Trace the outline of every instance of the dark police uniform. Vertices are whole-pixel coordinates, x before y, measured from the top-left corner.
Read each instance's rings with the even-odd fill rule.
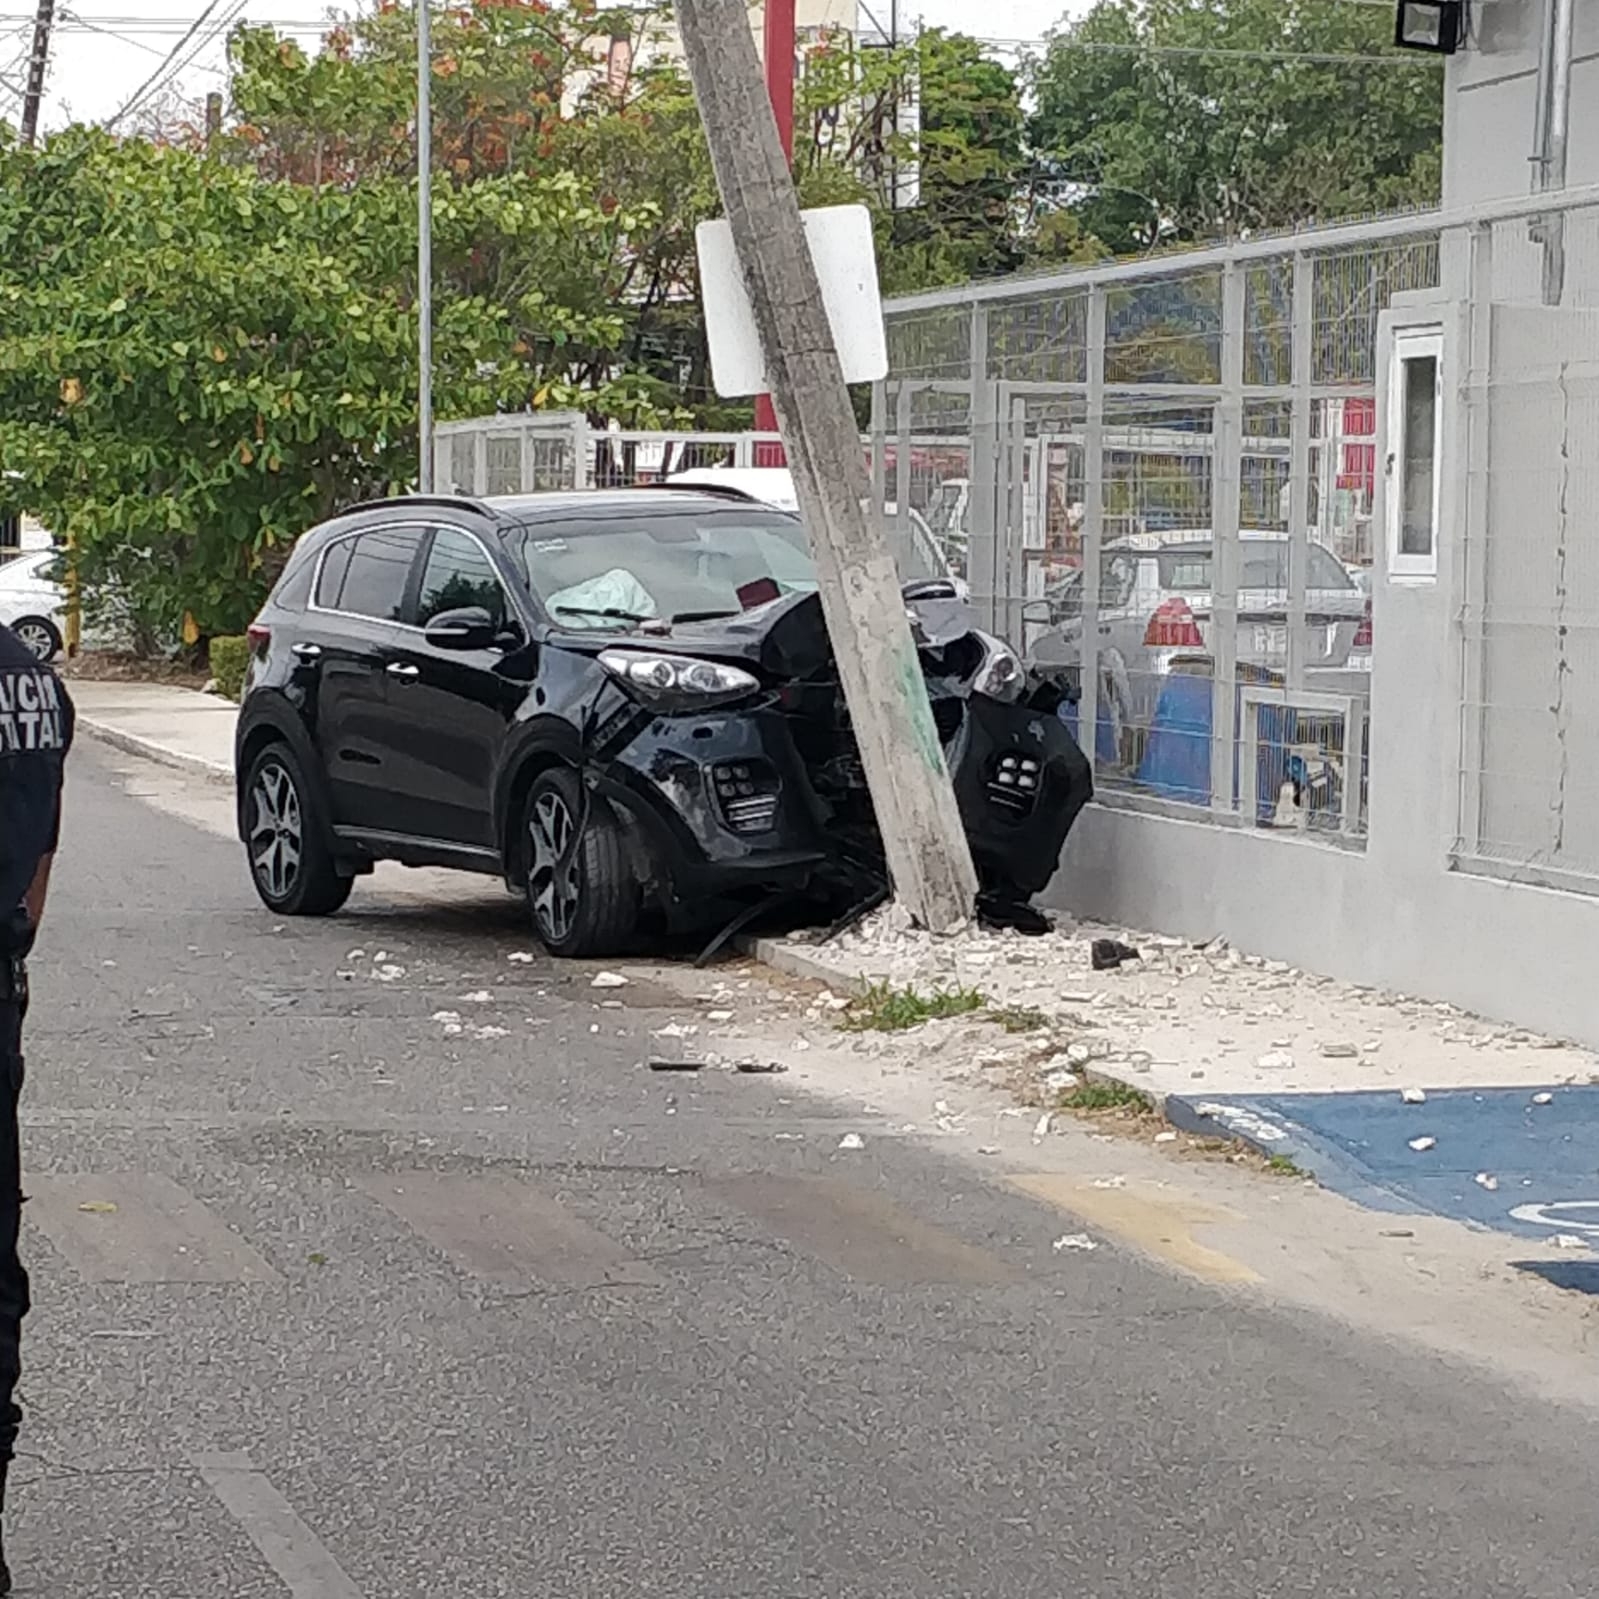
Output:
[[[29,1283],[17,1253],[22,1194],[17,1104],[23,1080],[21,1026],[27,1003],[25,961],[34,937],[23,901],[43,857],[54,852],[57,840],[64,761],[72,739],[74,718],[70,700],[54,673],[37,661],[6,627],[0,625],[0,1508],[4,1502],[5,1473],[13,1454],[21,1415],[13,1394],[20,1370],[20,1325],[29,1308]],[[10,1582],[0,1553],[0,1593],[9,1592]]]

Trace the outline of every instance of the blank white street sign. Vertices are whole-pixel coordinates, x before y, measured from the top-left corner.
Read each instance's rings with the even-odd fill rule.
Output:
[[[865,206],[851,205],[806,210],[803,214],[807,238],[846,383],[873,383],[888,376],[888,355],[870,214]],[[702,297],[714,388],[722,398],[741,398],[767,392],[766,369],[751,305],[737,261],[730,225],[720,219],[701,223],[696,230]]]

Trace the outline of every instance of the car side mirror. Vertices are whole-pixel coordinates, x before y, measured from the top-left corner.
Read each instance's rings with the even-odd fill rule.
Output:
[[[481,607],[467,607],[439,613],[429,622],[425,630],[425,638],[429,645],[444,650],[467,651],[490,649],[497,641],[500,631],[490,613]]]

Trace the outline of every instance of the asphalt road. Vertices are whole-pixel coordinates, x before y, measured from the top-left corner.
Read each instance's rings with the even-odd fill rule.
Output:
[[[7,1534],[22,1593],[90,1599],[404,1599],[424,1595],[681,1599],[1053,1599],[1540,1598],[1599,1590],[1598,1452],[1590,1412],[1557,1408],[1410,1350],[1170,1274],[1111,1244],[1087,1254],[1051,1249],[1072,1220],[904,1139],[838,1151],[845,1113],[769,1077],[652,1075],[638,1066],[666,993],[593,991],[590,972],[507,958],[531,948],[512,904],[471,886],[431,907],[363,891],[336,921],[278,924],[253,901],[236,847],[132,797],[91,746],[79,752],[51,922],[37,966],[25,1133],[34,1296],[23,1398],[30,1408]]]

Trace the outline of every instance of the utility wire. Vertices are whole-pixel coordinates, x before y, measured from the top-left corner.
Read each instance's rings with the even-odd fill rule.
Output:
[[[157,67],[121,107],[103,125],[110,131],[126,117],[141,106],[147,98],[187,64],[181,58],[185,49],[212,15],[221,0],[211,0]],[[218,25],[227,26],[244,8],[245,0],[234,0]],[[215,29],[199,39],[194,54],[205,47],[215,33]]]

